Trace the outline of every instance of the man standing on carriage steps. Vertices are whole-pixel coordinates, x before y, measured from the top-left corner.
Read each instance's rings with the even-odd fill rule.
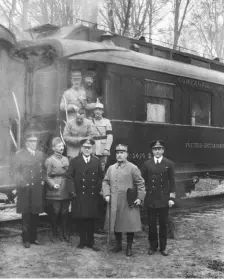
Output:
[[[150,246],[149,245],[148,255],[152,255],[157,251],[158,246],[157,218],[159,221],[159,241],[160,251],[162,255],[167,256],[168,254],[166,249],[167,241],[167,231],[168,217],[169,207],[172,207],[174,205],[175,195],[175,180],[174,169],[173,165],[171,161],[163,157],[164,151],[165,142],[161,140],[156,140],[149,143],[152,150],[153,157],[146,161],[141,169],[142,175],[145,181],[146,195],[144,203],[148,213],[148,219],[149,233],[148,237]]]
[[[97,101],[94,108],[93,113],[94,111],[94,117],[92,120],[92,136],[95,141],[95,152],[94,150],[95,155],[99,158],[101,163],[102,169],[104,172],[108,159],[109,155],[110,157],[110,152],[111,146],[113,141],[112,126],[109,119],[103,118],[104,109],[104,105],[98,101]]]

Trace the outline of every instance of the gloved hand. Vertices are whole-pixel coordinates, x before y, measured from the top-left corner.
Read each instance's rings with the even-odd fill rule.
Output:
[[[70,192],[69,195],[71,199],[72,197],[72,199],[76,197],[76,193],[74,192]]]
[[[175,204],[173,200],[169,200],[168,203],[169,207],[171,207]]]
[[[106,196],[105,199],[105,200],[108,204],[110,201],[110,196]]]
[[[136,199],[134,202],[135,205],[137,206],[141,204],[141,200],[140,199]]]
[[[60,185],[59,184],[55,184],[54,187],[54,189],[59,189],[60,187]]]

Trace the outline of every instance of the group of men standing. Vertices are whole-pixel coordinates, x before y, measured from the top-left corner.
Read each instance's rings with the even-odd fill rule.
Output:
[[[74,72],[71,79],[73,87],[65,92],[60,105],[61,109],[66,111],[67,120],[62,139],[58,137],[52,139],[53,155],[45,159],[43,152],[37,151],[38,135],[33,131],[28,131],[25,135],[25,148],[18,153],[15,163],[15,175],[18,195],[17,212],[22,214],[22,236],[24,247],[29,248],[31,243],[40,244],[37,238],[37,230],[38,214],[44,212],[44,199],[48,200],[51,206],[52,236],[52,242],[57,240],[57,220],[60,212],[61,217],[62,239],[68,241],[67,229],[67,223],[69,204],[72,203],[71,214],[77,221],[80,240],[78,248],[90,247],[95,251],[99,250],[94,241],[94,230],[95,220],[99,218],[99,198],[101,193],[108,204],[106,216],[106,228],[115,233],[116,245],[111,251],[119,253],[122,249],[122,233],[127,233],[127,242],[126,255],[131,257],[134,233],[141,230],[140,206],[144,204],[148,211],[149,229],[149,247],[148,254],[153,255],[158,247],[157,218],[159,222],[159,245],[162,255],[168,256],[166,248],[168,212],[169,208],[174,204],[175,190],[174,170],[171,162],[163,157],[165,143],[159,140],[151,142],[152,158],[145,162],[140,172],[137,166],[128,161],[128,145],[124,142],[118,142],[115,149],[117,162],[109,167],[105,173],[105,168],[113,139],[111,122],[103,117],[104,107],[100,102],[94,103],[88,103],[85,91],[80,87],[81,79],[79,72]],[[86,114],[90,110],[94,110],[94,117],[87,119]],[[63,156],[64,147],[63,139],[67,143],[67,157]],[[44,198],[44,184],[47,183],[47,191]]]

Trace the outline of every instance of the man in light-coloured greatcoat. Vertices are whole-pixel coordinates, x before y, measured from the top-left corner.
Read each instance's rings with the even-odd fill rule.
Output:
[[[141,231],[141,225],[140,210],[138,206],[144,200],[145,194],[145,190],[144,181],[138,168],[127,160],[128,153],[127,152],[127,146],[123,144],[118,144],[116,147],[116,155],[117,163],[109,167],[103,181],[102,186],[103,195],[105,199],[109,204],[107,215],[108,216],[110,211],[111,213],[109,218],[110,222],[110,231],[115,233],[116,240],[117,242],[116,247],[111,251],[118,252],[122,250],[122,233],[127,233],[127,244],[126,255],[131,257],[132,253],[132,244],[135,231],[136,232]],[[137,196],[134,202],[135,206],[129,207],[127,199],[127,188],[135,189],[136,187],[137,192]],[[106,224],[107,227],[107,221]]]

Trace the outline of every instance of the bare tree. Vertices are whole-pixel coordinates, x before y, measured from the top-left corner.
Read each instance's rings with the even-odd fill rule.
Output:
[[[193,31],[194,35],[193,39],[198,40],[201,45],[204,49],[205,54],[209,55],[212,59],[216,57],[222,58],[224,54],[224,4],[222,0],[216,0],[218,1],[210,0],[201,0],[197,9],[193,10],[191,25],[195,30]]]
[[[184,23],[184,21],[188,11],[188,7],[191,1],[192,0],[173,0],[173,4],[174,22],[174,28],[173,32],[174,36],[173,41],[174,49],[176,49],[178,45],[179,39],[181,35],[182,30]],[[181,10],[182,6],[184,6],[184,7],[183,11]]]

